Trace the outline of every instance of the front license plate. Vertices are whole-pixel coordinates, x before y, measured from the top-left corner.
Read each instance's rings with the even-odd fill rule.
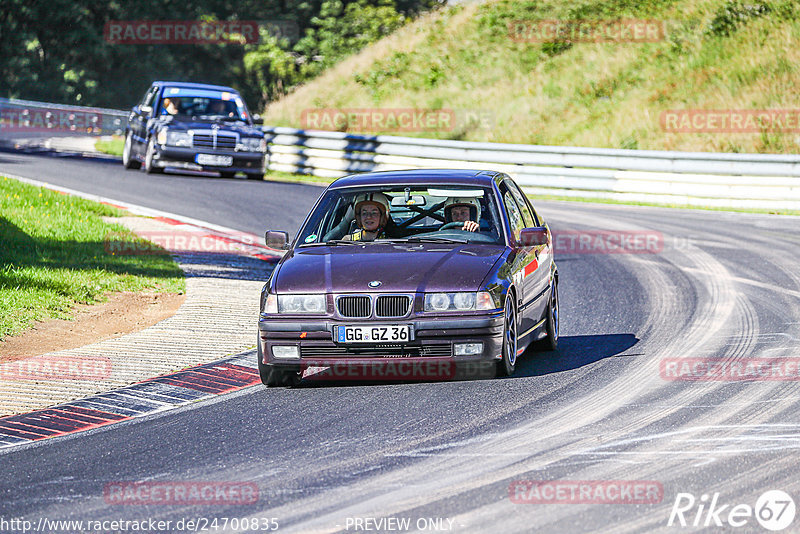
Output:
[[[233,157],[225,155],[197,154],[196,157],[196,162],[201,165],[226,166],[233,166]]]
[[[334,326],[334,339],[340,343],[402,343],[411,341],[411,325],[342,325],[340,326]]]

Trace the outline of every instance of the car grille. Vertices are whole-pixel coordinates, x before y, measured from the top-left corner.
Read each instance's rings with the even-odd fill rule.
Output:
[[[316,346],[301,346],[301,357],[309,359],[320,358],[318,359],[341,357],[376,357],[387,358],[418,357],[452,357],[452,351],[451,344],[442,344],[419,346],[380,345],[369,347]]]
[[[403,317],[408,313],[411,300],[408,296],[379,296],[376,301],[376,317]]]
[[[343,317],[354,318],[365,318],[370,316],[371,312],[371,304],[369,296],[342,296],[337,299],[337,306],[339,314]]]
[[[219,133],[194,133],[192,139],[193,147],[196,148],[216,149],[225,150],[235,150],[237,139],[235,135]]]

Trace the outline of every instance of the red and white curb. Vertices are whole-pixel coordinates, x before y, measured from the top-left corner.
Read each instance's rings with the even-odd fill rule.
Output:
[[[28,413],[0,418],[0,449],[84,431],[172,409],[201,400],[243,389],[260,383],[256,360],[252,354],[232,357],[217,362],[193,367],[104,393]]]

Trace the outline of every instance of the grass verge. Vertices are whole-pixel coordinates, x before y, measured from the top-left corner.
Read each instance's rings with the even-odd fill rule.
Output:
[[[111,139],[98,139],[95,144],[95,148],[98,152],[118,156],[122,155],[124,144],[124,138],[120,136],[111,136]]]
[[[118,216],[124,212],[113,207],[26,184],[0,176],[0,307],[0,340],[29,328],[35,321],[50,318],[70,319],[72,306],[77,303],[91,304],[104,301],[108,292],[145,290],[181,293],[185,291],[184,273],[169,255],[116,255],[106,251],[107,240],[139,242],[143,241],[121,225],[105,223],[101,217]]]

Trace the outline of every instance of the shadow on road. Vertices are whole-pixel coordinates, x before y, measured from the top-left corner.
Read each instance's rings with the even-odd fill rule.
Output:
[[[609,334],[570,336],[564,336],[559,339],[559,347],[558,351],[538,352],[529,349],[517,362],[517,370],[513,378],[523,377],[538,376],[576,369],[604,359],[619,356],[638,343],[639,339],[634,334]]]
[[[638,343],[639,339],[634,334],[602,334],[600,335],[568,336],[559,339],[559,351],[539,352],[529,350],[517,360],[517,368],[513,376],[503,379],[515,379],[546,375],[576,369],[607,358],[629,356],[623,353]],[[452,367],[445,367],[442,376],[433,375],[419,380],[403,378],[413,374],[413,365],[400,359],[384,358],[367,358],[364,362],[370,372],[376,372],[374,367],[382,364],[396,367],[394,379],[380,380],[363,378],[363,373],[357,370],[351,375],[344,365],[336,369],[331,368],[310,378],[306,375],[299,387],[326,387],[365,386],[383,384],[402,384],[418,382],[448,382],[479,379],[494,379],[494,363],[485,362],[459,368],[457,372]]]

